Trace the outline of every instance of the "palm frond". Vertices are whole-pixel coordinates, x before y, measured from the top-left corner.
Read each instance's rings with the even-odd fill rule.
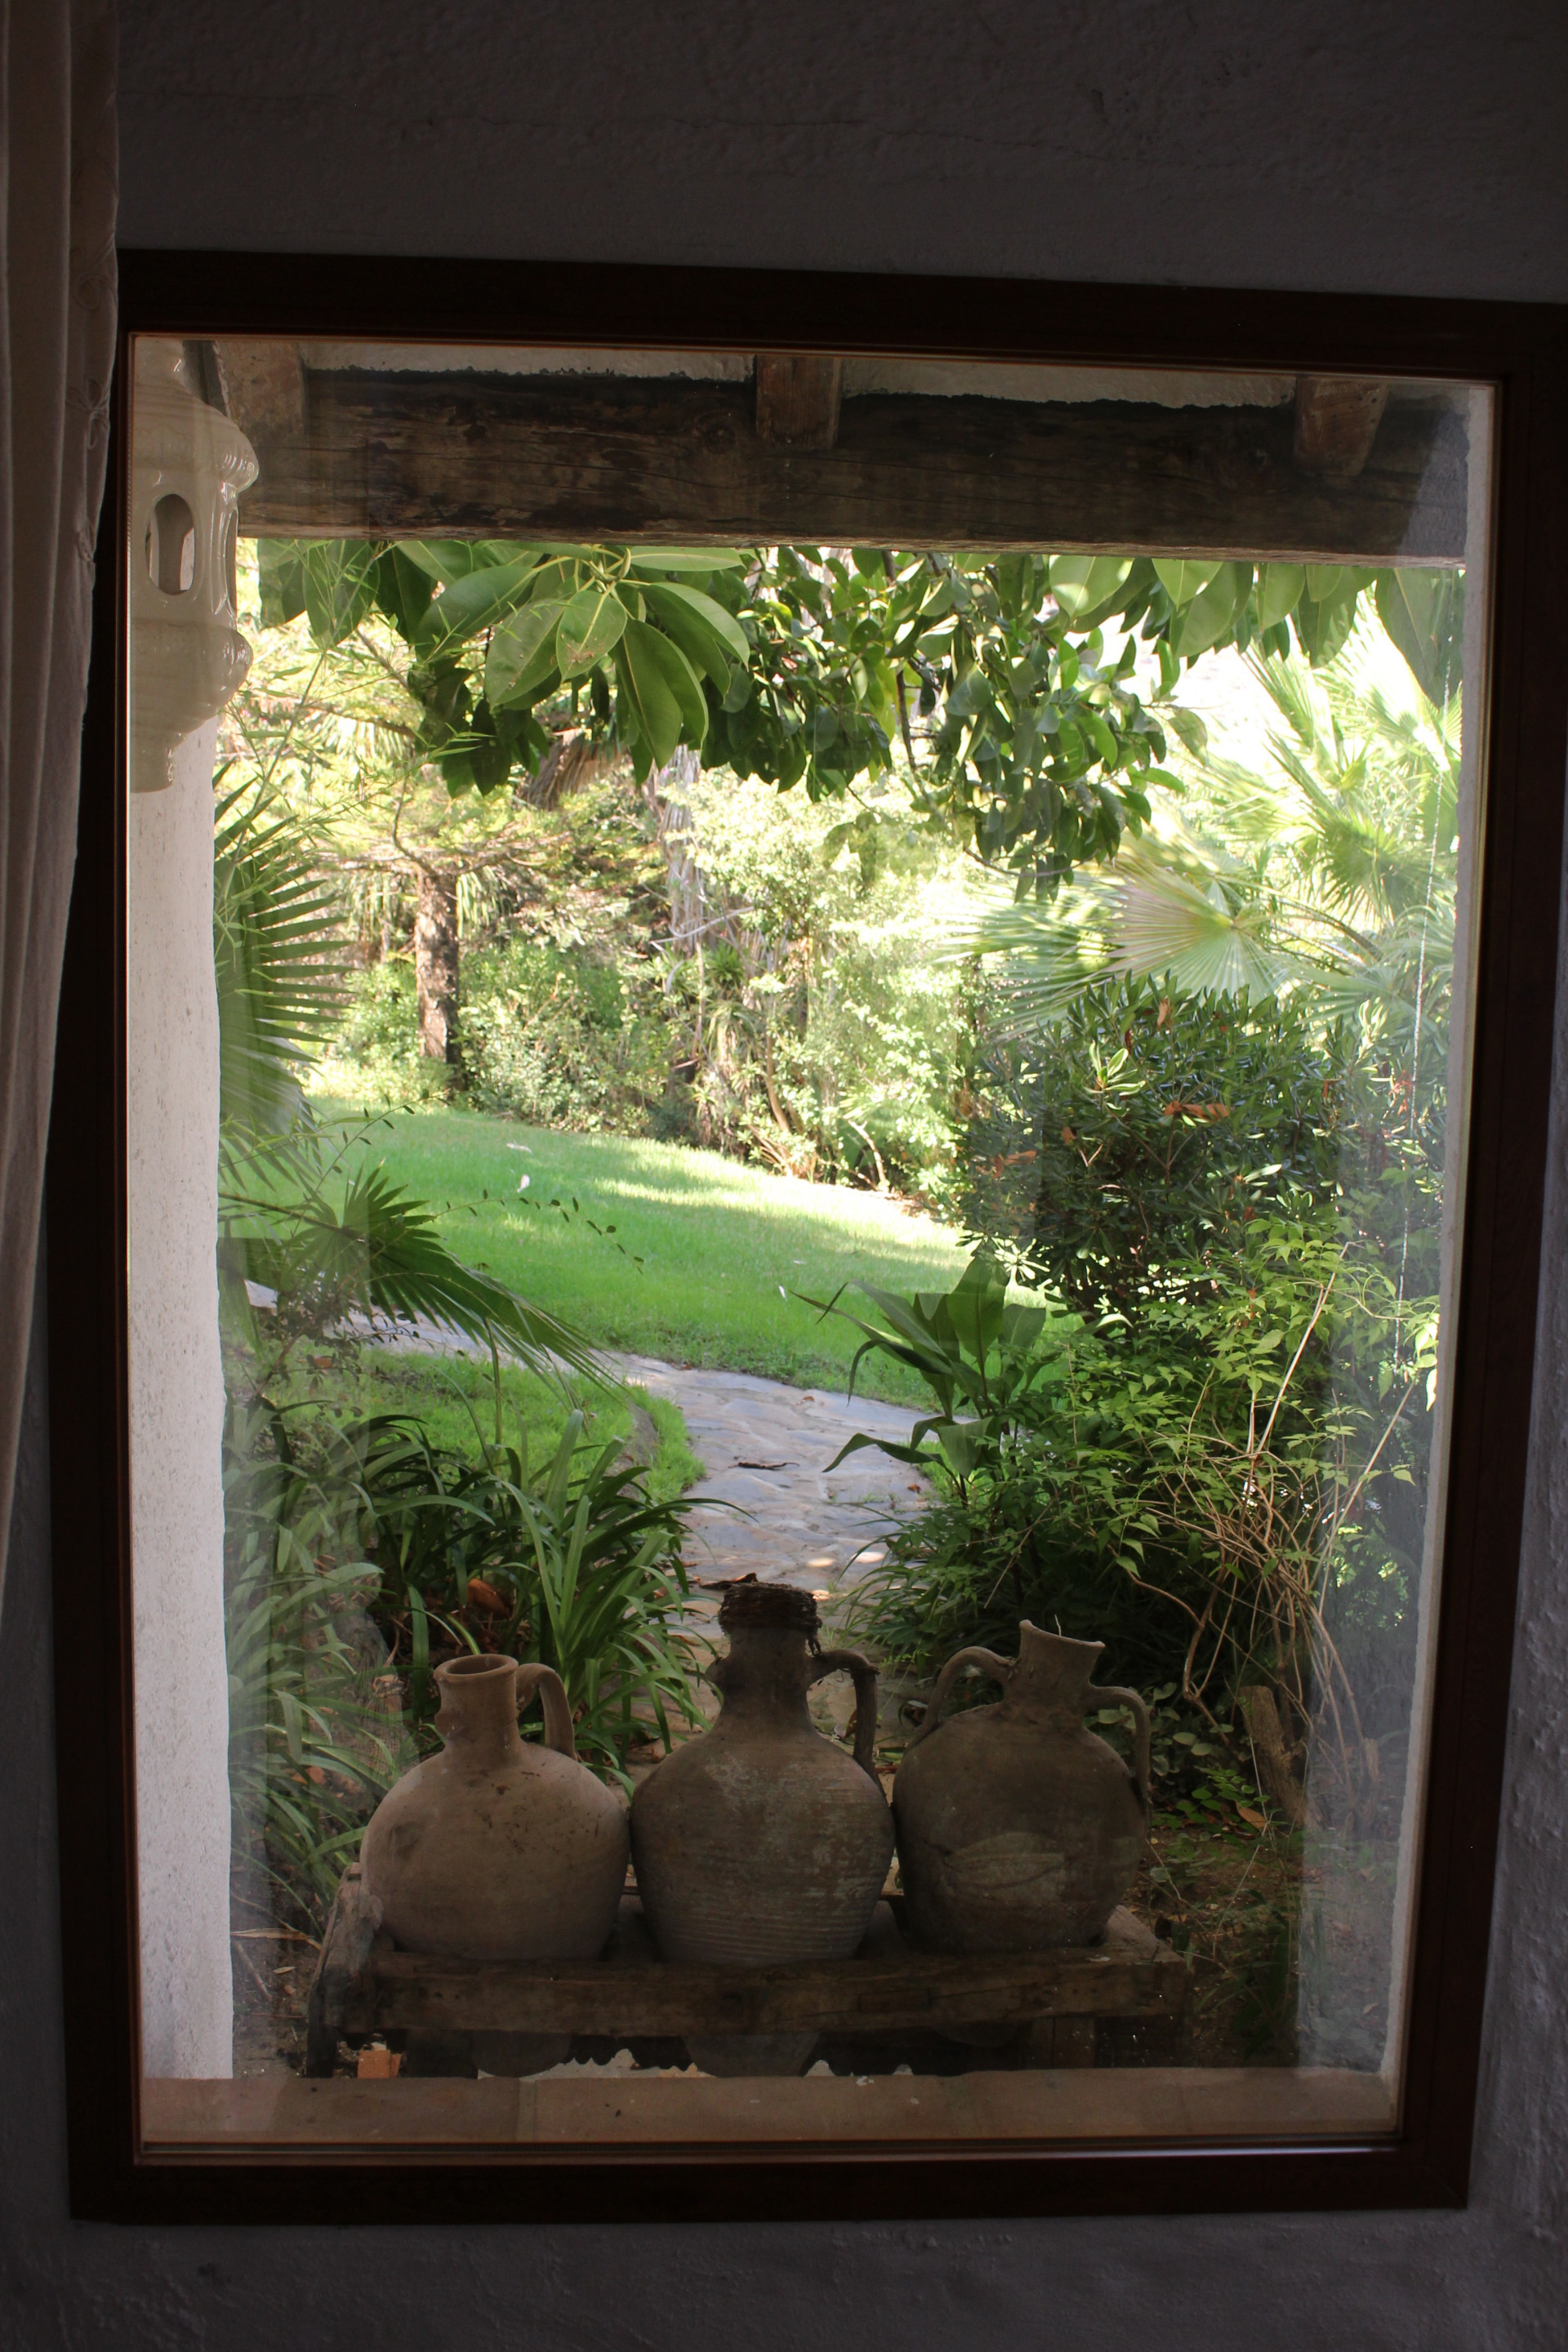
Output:
[[[220,1034],[220,1117],[252,1129],[286,1129],[304,1111],[303,1077],[314,1046],[331,1037],[340,1018],[347,966],[337,946],[338,893],[319,869],[314,843],[295,815],[264,791],[252,787],[226,794],[217,804],[214,877],[214,946]]]
[[[379,1163],[346,1169],[337,1158],[325,1159],[307,1182],[308,1147],[272,1150],[230,1171],[220,1198],[221,1253],[229,1271],[282,1295],[314,1294],[331,1318],[426,1318],[487,1347],[498,1347],[547,1377],[568,1369],[605,1383],[615,1378],[580,1333],[484,1273],[463,1265],[443,1243],[428,1205],[398,1186]]]
[[[1278,996],[1304,978],[1306,966],[1279,940],[1276,912],[1232,859],[1204,868],[1188,838],[1184,872],[1134,845],[1125,847],[1111,876],[1086,877],[1047,907],[1026,900],[991,909],[962,943],[967,953],[1010,957],[1014,1024],[1024,1029],[1052,1022],[1089,988],[1120,978],[1162,979],[1180,992],[1197,995],[1248,993],[1256,1002]]]
[[[1354,1016],[1366,1034],[1406,1041],[1441,1019],[1451,971],[1454,852],[1459,737],[1457,700],[1439,711],[1413,684],[1381,632],[1362,627],[1332,666],[1315,671],[1303,662],[1252,657],[1248,664],[1284,723],[1268,733],[1268,773],[1205,749],[1194,758],[1192,802],[1186,814],[1159,803],[1141,841],[1125,843],[1110,872],[1081,875],[1047,907],[1027,902],[993,908],[959,945],[962,952],[1007,956],[1014,1034],[1052,1024],[1091,986],[1121,979],[1155,980],[1183,996],[1247,996],[1255,1003],[1307,987],[1328,1020]]]

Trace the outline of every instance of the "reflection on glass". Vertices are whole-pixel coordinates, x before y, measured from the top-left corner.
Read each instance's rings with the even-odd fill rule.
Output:
[[[144,2032],[152,2136],[191,2136],[190,2082],[238,2078],[200,2132],[289,2137],[294,2080],[499,2077],[458,2138],[1385,2128],[1394,2115],[1441,1490],[1443,1360],[1461,1168],[1475,783],[1459,722],[1483,673],[1481,396],[1433,386],[814,362],[775,383],[739,359],[222,344],[145,347],[130,557],[142,602],[226,589],[225,507],[242,485],[233,593],[251,661],[162,697],[132,819],[132,1305]],[[1171,453],[1245,448],[1247,493],[1190,488]],[[681,499],[649,472],[670,439],[709,454]],[[742,2121],[710,2104],[736,2074],[769,2087]],[[1116,483],[1122,552],[1089,528]],[[178,1721],[150,1700],[177,1667]]]

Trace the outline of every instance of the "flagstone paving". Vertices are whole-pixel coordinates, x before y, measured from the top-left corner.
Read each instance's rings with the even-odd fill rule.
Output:
[[[917,1415],[912,1409],[824,1390],[805,1391],[758,1376],[626,1354],[607,1359],[627,1380],[678,1405],[705,1475],[689,1493],[698,1500],[683,1552],[695,1577],[704,1580],[744,1575],[803,1584],[825,1596],[847,1592],[885,1559],[888,1539],[898,1523],[921,1508],[931,1490],[914,1469],[868,1447],[830,1469],[845,1443],[858,1433],[906,1443]],[[381,1345],[435,1354],[479,1354],[458,1333],[421,1317],[391,1331],[382,1325],[375,1334]]]
[[[757,1376],[626,1356],[616,1360],[628,1379],[679,1406],[706,1475],[689,1493],[717,1507],[694,1510],[684,1556],[700,1578],[756,1574],[765,1580],[790,1580],[826,1593],[847,1590],[883,1561],[892,1528],[929,1500],[930,1487],[914,1469],[868,1448],[829,1468],[845,1443],[858,1432],[905,1444],[917,1416],[911,1409],[827,1391],[803,1391]]]

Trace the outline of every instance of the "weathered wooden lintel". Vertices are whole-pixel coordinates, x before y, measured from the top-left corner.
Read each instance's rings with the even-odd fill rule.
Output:
[[[295,343],[274,338],[246,341],[223,339],[209,347],[214,352],[225,408],[248,437],[298,441],[305,432],[305,379],[300,347]]]
[[[526,377],[308,373],[298,431],[261,413],[239,420],[257,446],[261,478],[241,502],[241,530],[275,536],[463,536],[1018,548],[1436,564],[1464,561],[1467,443],[1461,420],[1438,404],[1396,403],[1384,416],[1362,471],[1348,478],[1310,470],[1296,458],[1290,408],[1164,408],[1118,403],[1044,404],[878,393],[844,399],[832,447],[771,441],[758,434],[753,385],[674,378]]]
[[[795,446],[830,449],[835,444],[842,402],[843,359],[815,354],[758,353],[755,359],[756,429],[760,437]]]
[[[1366,377],[1304,375],[1298,378],[1295,391],[1293,451],[1298,464],[1305,470],[1348,480],[1359,476],[1368,462],[1389,397],[1389,383]]]

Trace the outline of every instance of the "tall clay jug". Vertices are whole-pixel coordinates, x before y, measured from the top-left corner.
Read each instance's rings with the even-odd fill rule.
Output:
[[[901,1875],[910,1931],[924,1948],[952,1953],[1022,1950],[1096,1943],[1135,1874],[1147,1830],[1151,1734],[1143,1701],[1131,1690],[1092,1687],[1089,1679],[1104,1644],[1066,1640],[1024,1622],[1017,1660],[1005,1660],[984,1649],[962,1650],[944,1665],[927,1715],[905,1751],[892,1792]],[[1129,1706],[1136,1723],[1136,1769],[1131,1771],[1105,1742],[1083,1727],[1084,1715],[1109,1703]],[[1005,1686],[1001,1702],[941,1721],[942,1704],[969,1665],[978,1666]]]
[[[361,1865],[366,1890],[381,1902],[384,1923],[399,1944],[416,1953],[478,1959],[595,1958],[607,1940],[624,1887],[629,1842],[621,1801],[576,1759],[563,1685],[552,1668],[500,1657],[470,1655],[436,1669],[441,1705],[435,1725],[446,1742],[442,1753],[416,1766],[390,1790],[365,1829]],[[519,1734],[517,1714],[537,1688],[542,1699],[547,1745],[525,1742]]]
[[[724,1704],[713,1729],[677,1748],[636,1791],[630,1830],[638,1889],[656,1943],[666,1959],[756,1964],[853,1956],[866,1935],[892,1857],[892,1821],[872,1768],[877,1719],[876,1675],[868,1659],[854,1652],[816,1653],[817,1608],[809,1592],[747,1580],[730,1587],[719,1614],[730,1650],[711,1671]],[[726,2074],[793,2072],[805,2058],[815,2035],[687,2038],[693,2058],[709,2071]],[[854,1676],[858,1722],[853,1759],[811,1725],[806,1696],[816,1680],[841,1668]]]

